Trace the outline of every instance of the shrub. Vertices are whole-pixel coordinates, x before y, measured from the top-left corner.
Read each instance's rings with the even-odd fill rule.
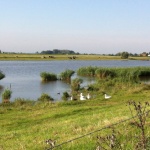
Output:
[[[41,73],[40,74],[40,75],[42,79],[42,81],[53,81],[57,80],[57,75],[52,73],[43,72]]]
[[[44,101],[42,102],[47,101],[49,101],[47,102],[55,100],[52,98],[52,97],[45,93],[42,93],[40,97],[39,99],[38,97],[38,101]]]
[[[8,102],[9,102],[9,101],[11,97],[12,91],[8,89],[4,89],[6,90],[2,93],[2,102],[5,102],[3,103]]]

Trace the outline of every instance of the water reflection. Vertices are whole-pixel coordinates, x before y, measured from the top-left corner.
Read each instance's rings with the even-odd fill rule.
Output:
[[[60,80],[56,80],[58,81],[45,82],[41,82],[40,87],[41,94],[42,93],[46,93],[50,95],[50,96],[56,100],[60,100],[64,92],[67,91],[69,92],[70,90],[70,84],[68,84]]]

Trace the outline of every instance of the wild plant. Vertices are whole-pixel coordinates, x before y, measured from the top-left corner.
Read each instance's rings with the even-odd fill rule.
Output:
[[[150,76],[150,67],[136,67],[120,68],[116,68],[100,67],[93,67],[89,66],[91,67],[82,67],[77,70],[77,74],[81,76],[95,76],[101,79],[106,79],[108,77],[112,79],[112,78],[116,78],[120,83],[120,81],[123,82],[139,82],[139,78],[147,76]]]
[[[80,85],[83,81],[83,80],[79,78],[76,78],[72,80],[71,85],[72,92],[80,90]]]
[[[92,77],[95,76],[95,72],[97,69],[97,67],[87,66],[89,67],[82,67],[77,70],[77,74],[81,76],[88,76]]]
[[[138,150],[146,150],[147,148],[148,143],[150,143],[149,138],[148,136],[147,138],[146,131],[146,122],[148,118],[150,111],[148,108],[150,106],[148,102],[145,102],[143,106],[140,102],[136,103],[135,101],[129,101],[129,108],[132,116],[134,116],[133,111],[134,111],[137,116],[137,120],[135,117],[134,120],[132,123],[132,125],[136,126],[139,129],[140,133],[140,134],[138,138],[139,139],[138,143],[137,143],[135,148]],[[133,110],[131,107],[132,105],[134,108]]]
[[[96,150],[123,150],[120,140],[119,135],[120,137],[120,133],[115,131],[116,130],[112,129],[112,133],[110,135],[104,136],[97,136],[97,142],[98,146],[97,146]]]
[[[60,76],[61,80],[65,81],[69,81],[70,83],[71,77],[75,72],[72,70],[67,69],[67,70],[61,73]]]
[[[7,103],[10,102],[10,98],[11,98],[12,91],[8,89],[4,89],[6,90],[2,93],[2,101],[3,103]]]
[[[150,103],[146,102],[145,102],[143,106],[140,102],[138,103],[137,103],[133,101],[130,101],[128,102],[130,111],[132,116],[131,118],[134,121],[129,124],[136,127],[139,132],[140,130],[140,135],[135,135],[138,137],[133,136],[131,137],[135,139],[135,138],[139,139],[137,141],[135,140],[134,146],[133,146],[135,150],[146,150],[150,149],[150,138],[146,133],[146,122],[148,118],[150,111],[148,108]],[[113,128],[112,133],[112,134],[104,136],[99,136],[97,137],[98,143],[96,150],[111,150],[115,149],[122,150],[126,147],[122,147],[125,145],[130,144],[131,146],[131,141],[134,142],[131,140],[130,139],[130,143],[126,143],[120,140],[123,135],[123,133],[116,132]],[[133,108],[130,107],[133,106]]]
[[[64,92],[62,98],[62,100],[67,101],[70,96],[68,93],[69,92]]]
[[[39,96],[38,101],[45,102],[49,102],[54,100],[51,96],[45,93],[42,93],[40,97]]]
[[[53,73],[43,72],[41,72],[40,75],[42,79],[42,81],[53,81],[57,80],[57,75]]]

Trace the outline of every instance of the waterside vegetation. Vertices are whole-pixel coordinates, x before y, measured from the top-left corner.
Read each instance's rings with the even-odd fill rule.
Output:
[[[10,89],[5,89],[3,93],[2,94],[2,102],[5,103],[9,103],[10,101],[11,96],[12,92]]]
[[[42,79],[42,81],[46,81],[44,82],[51,81],[56,81],[57,79],[57,75],[53,73],[45,72],[41,72],[40,75]]]
[[[99,79],[103,79],[110,78],[112,79],[115,78],[122,81],[130,81],[134,82],[138,80],[143,77],[149,77],[150,75],[150,67],[126,67],[122,68],[118,67],[114,68],[102,67],[93,67],[89,66],[91,67],[82,67],[77,70],[77,74],[81,76],[90,76],[95,77]]]
[[[64,81],[69,82],[71,81],[71,77],[75,72],[75,71],[68,69],[66,70],[60,74],[60,79]]]
[[[86,75],[95,77],[97,81],[85,88],[79,85],[84,81],[80,78],[76,78],[71,81],[71,91],[76,100],[68,101],[67,100],[70,95],[66,91],[63,95],[66,101],[54,102],[51,101],[51,97],[44,92],[37,101],[33,100],[16,99],[14,102],[0,104],[0,122],[1,120],[0,129],[0,149],[29,149],[33,150],[50,149],[50,145],[46,145],[45,141],[49,139],[56,141],[56,146],[66,141],[77,138],[72,142],[67,142],[61,146],[55,149],[74,150],[78,149],[82,150],[86,149],[88,150],[95,149],[103,145],[97,142],[97,137],[102,139],[111,133],[111,129],[116,129],[118,134],[114,134],[119,141],[122,149],[140,149],[145,147],[149,150],[150,144],[150,135],[149,130],[150,118],[148,114],[145,119],[140,118],[142,122],[138,122],[137,118],[134,118],[134,111],[136,110],[143,113],[149,111],[150,91],[150,85],[143,83],[138,79],[141,77],[150,75],[150,70],[148,67],[118,68],[87,67],[88,69],[84,68],[79,68],[78,75]],[[82,92],[84,96],[90,93],[91,99],[83,101],[79,101],[80,93]],[[135,100],[134,106],[138,106],[135,109],[128,106],[130,100]],[[111,95],[111,99],[106,100],[104,97],[104,93]],[[82,69],[87,72],[87,74],[82,73]],[[122,120],[128,120],[125,122]],[[114,124],[116,126],[110,126]],[[94,133],[92,134],[88,134],[86,133]],[[87,134],[88,136],[82,136]],[[83,137],[78,139],[77,137]]]

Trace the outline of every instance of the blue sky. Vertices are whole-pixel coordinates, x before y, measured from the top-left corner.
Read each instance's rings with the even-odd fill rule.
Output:
[[[80,53],[112,54],[124,51],[135,53],[150,52],[150,0],[0,0],[0,50],[6,52],[30,52],[28,53],[40,52],[43,50],[64,49],[73,50]]]

